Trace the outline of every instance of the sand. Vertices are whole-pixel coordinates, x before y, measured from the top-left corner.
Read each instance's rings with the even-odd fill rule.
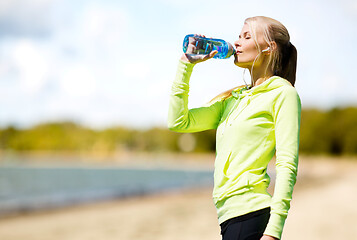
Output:
[[[130,240],[195,240],[199,239],[212,240],[221,240],[215,209],[211,197],[211,188],[162,193],[152,196],[139,197],[88,204],[47,211],[29,213],[0,219],[0,240],[6,240]],[[352,240],[357,239],[357,173],[357,161],[324,157],[302,157],[300,161],[299,176],[294,193],[291,209],[285,227],[282,239],[291,240],[328,240],[337,239]]]

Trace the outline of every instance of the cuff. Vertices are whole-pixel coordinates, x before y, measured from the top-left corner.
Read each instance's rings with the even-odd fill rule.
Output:
[[[285,223],[286,217],[278,214],[271,213],[271,215],[267,226],[265,230],[264,234],[267,235],[281,239],[282,231],[283,227]]]

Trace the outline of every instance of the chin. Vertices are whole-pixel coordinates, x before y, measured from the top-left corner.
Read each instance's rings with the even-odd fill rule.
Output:
[[[239,67],[244,68],[248,68],[249,66],[250,65],[246,62],[244,62],[240,61],[238,57],[235,57],[234,60],[234,64]]]

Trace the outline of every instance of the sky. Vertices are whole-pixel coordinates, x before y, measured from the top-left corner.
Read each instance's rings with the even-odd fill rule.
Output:
[[[298,50],[298,60],[296,88],[300,96],[303,108],[315,108],[328,109],[341,106],[357,106],[357,80],[355,75],[357,31],[357,2],[353,0],[303,0],[297,1],[275,0],[246,1],[232,0],[213,1],[209,0],[125,0],[0,0],[0,127],[14,126],[24,128],[47,122],[62,121],[72,121],[94,128],[104,128],[118,126],[138,128],[165,127],[171,86],[182,51],[182,41],[186,34],[196,33],[225,40],[232,43],[236,40],[247,17],[263,15],[274,18],[283,23],[289,31],[292,42]],[[235,66],[232,58],[222,60],[214,59],[196,65],[191,78],[189,107],[199,107],[223,91],[243,83],[243,70]]]

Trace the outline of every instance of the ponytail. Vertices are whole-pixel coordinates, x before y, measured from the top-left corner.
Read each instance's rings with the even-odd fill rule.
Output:
[[[274,72],[274,74],[283,78],[289,81],[294,87],[296,78],[297,56],[297,51],[294,45],[289,42],[285,46],[281,47],[279,56],[279,60],[278,64],[276,64]]]

